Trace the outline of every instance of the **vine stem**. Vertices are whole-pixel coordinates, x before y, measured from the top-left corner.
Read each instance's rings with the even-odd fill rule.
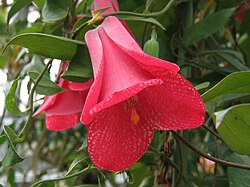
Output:
[[[121,11],[112,13],[106,16],[117,15],[127,15],[141,17],[154,17],[159,16],[165,13],[166,13],[176,0],[170,0],[167,4],[161,11],[147,14],[138,13],[125,11]]]
[[[34,95],[36,88],[41,80],[43,76],[46,72],[48,68],[52,63],[52,60],[50,60],[46,65],[41,73],[35,81],[30,93],[29,100],[29,107],[28,112],[29,110],[29,115],[27,120],[24,126],[20,132],[19,133],[19,137],[24,133],[27,127],[31,122],[33,114],[33,109]]]
[[[64,180],[75,177],[82,174],[89,172],[91,169],[95,169],[96,168],[89,165],[88,167],[80,171],[70,175],[54,179],[42,180],[38,181],[31,186],[32,187],[38,186],[39,184],[49,182],[54,182]]]
[[[175,138],[184,143],[185,145],[198,154],[208,159],[209,160],[213,161],[219,164],[224,165],[231,167],[239,168],[241,169],[250,170],[250,165],[245,165],[233,162],[226,161],[212,156],[207,154],[208,153],[204,153],[200,150],[195,147],[182,137],[176,132],[175,131],[171,131]]]

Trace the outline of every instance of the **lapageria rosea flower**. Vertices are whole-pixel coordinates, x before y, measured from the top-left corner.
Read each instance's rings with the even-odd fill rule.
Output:
[[[68,81],[60,78],[59,85],[61,87],[66,91],[50,96],[45,97],[44,103],[40,107],[35,113],[34,116],[36,116],[43,112],[46,112],[46,125],[49,130],[58,131],[66,130],[71,128],[80,123],[80,118],[82,109],[85,102],[86,97],[92,82],[92,80],[85,83],[77,83]]]
[[[119,6],[117,0],[95,0],[93,1],[92,10],[94,11],[99,9],[108,8],[108,9],[103,12],[102,15],[106,15],[114,12],[118,12],[119,10]]]
[[[101,16],[105,16],[112,13],[117,12],[119,12],[120,11],[118,1],[116,0],[95,0],[93,1],[92,10],[93,12],[100,9],[108,8],[108,9],[104,11],[101,15]],[[134,39],[135,37],[133,33],[125,21],[121,21],[121,22],[123,25],[127,30]]]
[[[126,169],[138,161],[148,148],[150,144],[156,129],[161,130],[179,130],[196,128],[200,126],[204,123],[205,115],[205,107],[202,98],[190,82],[181,75],[177,73],[180,69],[177,65],[145,54],[117,18],[112,16],[106,18],[102,24],[95,29],[87,32],[85,39],[89,49],[94,72],[94,81],[91,87],[86,100],[81,118],[82,122],[88,125],[89,130],[88,135],[88,147],[90,156],[95,165],[103,169],[113,171],[120,171]]]

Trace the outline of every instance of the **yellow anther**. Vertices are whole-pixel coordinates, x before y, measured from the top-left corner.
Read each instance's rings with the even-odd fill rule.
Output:
[[[137,124],[138,124],[140,120],[140,116],[139,115],[134,107],[132,107],[131,110],[131,122],[136,125]]]

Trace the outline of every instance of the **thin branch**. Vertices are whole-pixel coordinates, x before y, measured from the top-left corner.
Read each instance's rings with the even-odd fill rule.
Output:
[[[145,14],[132,12],[124,11],[115,12],[108,15],[106,16],[117,15],[127,15],[141,17],[154,17],[159,16],[165,13],[169,10],[176,0],[170,0],[167,4],[161,11],[152,13]]]
[[[215,132],[208,127],[204,125],[201,127],[208,131],[218,139],[222,141],[223,141],[221,137]]]
[[[185,145],[198,154],[208,159],[209,160],[213,161],[219,164],[224,165],[231,167],[239,168],[247,170],[250,170],[250,165],[245,165],[233,162],[226,161],[212,156],[206,153],[204,153],[200,150],[195,147],[182,137],[176,132],[175,131],[171,131],[174,136],[179,140],[185,144]]]
[[[179,184],[183,175],[183,153],[182,148],[179,141],[176,141],[179,153],[178,152],[179,156],[179,164],[180,162],[179,166],[178,177],[174,186],[177,187]],[[175,135],[174,137],[176,138]]]
[[[88,167],[80,171],[70,175],[61,177],[60,178],[52,179],[45,180],[41,180],[33,184],[31,187],[33,187],[37,186],[42,183],[51,182],[59,181],[64,180],[71,178],[76,177],[82,174],[89,172],[90,170],[95,168],[96,167],[89,166]]]
[[[52,62],[52,60],[48,62],[41,73],[35,81],[34,85],[31,90],[29,98],[29,107],[28,112],[29,110],[29,115],[27,120],[24,126],[20,132],[19,135],[20,136],[24,133],[27,127],[31,122],[33,114],[33,106],[34,100],[33,102],[34,96],[34,95],[36,88],[41,80],[43,76]]]

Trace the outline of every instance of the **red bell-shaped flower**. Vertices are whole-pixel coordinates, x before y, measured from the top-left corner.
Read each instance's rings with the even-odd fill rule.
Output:
[[[45,97],[44,103],[39,108],[34,115],[35,116],[36,116],[43,112],[46,112],[46,125],[49,130],[58,131],[66,130],[71,128],[80,123],[80,117],[86,97],[92,82],[92,80],[89,81],[85,83],[77,83],[68,81],[61,78],[59,82],[59,86],[65,89],[65,91],[54,95]]]
[[[119,9],[119,5],[117,0],[94,0],[93,3],[92,7],[92,11],[98,10],[99,9],[108,8],[108,9],[104,11],[101,15],[101,16],[105,16],[112,13],[121,11]],[[121,21],[121,22],[123,25],[127,30],[134,39],[135,37],[133,33],[125,21]]]
[[[89,129],[88,136],[88,144],[90,157],[97,166],[103,169],[114,171],[120,171],[128,168],[141,158],[150,145],[155,129],[164,130],[190,129],[198,127],[204,123],[205,115],[205,108],[204,103],[200,95],[189,81],[178,73],[179,67],[175,64],[152,57],[144,53],[137,43],[116,17],[107,17],[100,26],[86,34],[85,39],[89,49],[92,61],[94,72],[94,81],[91,87],[86,100],[81,118],[82,122],[88,125]]]

